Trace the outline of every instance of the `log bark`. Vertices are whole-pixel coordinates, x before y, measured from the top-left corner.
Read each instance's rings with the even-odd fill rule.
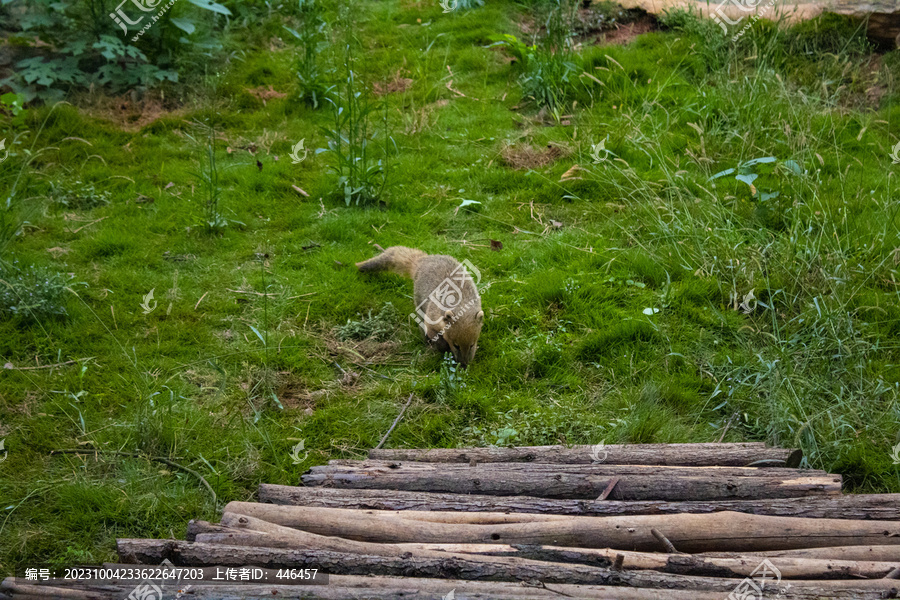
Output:
[[[762,560],[759,556],[740,556],[732,558],[633,552],[605,549],[568,548],[547,546],[471,544],[386,544],[354,541],[341,538],[321,536],[233,513],[224,513],[222,528],[229,532],[198,533],[195,540],[202,543],[277,548],[314,548],[345,552],[383,556],[438,558],[463,554],[473,555],[472,561],[501,561],[506,557],[552,562],[584,564],[608,569],[619,554],[624,558],[623,567],[627,569],[650,570],[687,575],[718,577],[745,577],[751,575]],[[784,579],[816,579],[881,578],[893,570],[897,563],[884,562],[832,560],[780,557],[778,567]]]
[[[793,469],[726,467],[670,467],[623,465],[564,465],[505,463],[485,463],[476,465],[420,463],[395,463],[380,461],[331,461],[330,465],[316,466],[301,477],[304,484],[340,488],[371,489],[390,489],[468,494],[472,493],[505,496],[524,495],[551,498],[597,499],[614,477],[620,479],[608,499],[614,500],[714,500],[780,498],[841,493],[841,476]]]
[[[756,463],[767,466],[798,467],[802,458],[802,450],[768,447],[763,443],[711,443],[606,445],[602,447],[585,445],[565,446],[498,447],[445,449],[381,449],[369,451],[369,458],[374,460],[455,463],[527,462],[567,464],[650,465],[687,466],[745,466]]]
[[[565,598],[607,600],[660,600],[659,590],[600,586],[551,585],[546,588],[511,582],[483,582],[451,581],[444,579],[331,575],[329,586],[262,585],[254,584],[230,585],[206,584],[192,588],[188,597],[197,600],[259,600],[277,598],[288,600],[314,598],[322,600],[346,600],[350,598],[365,598],[369,600],[432,600],[443,597],[453,589],[458,597],[470,600],[558,600]],[[7,578],[0,585],[0,593],[4,592],[16,600],[43,600],[60,597],[56,591],[64,588],[36,585]],[[84,600],[120,600],[128,595],[133,587],[123,583],[117,586],[99,585],[87,582],[79,585],[79,590],[89,594]],[[667,600],[722,600],[722,593],[694,591],[669,590],[664,593]]]
[[[665,501],[605,501],[539,498],[526,496],[498,496],[419,492],[392,490],[336,489],[321,487],[299,487],[260,483],[258,494],[260,502],[285,505],[297,505],[352,509],[399,510],[416,510],[519,513],[592,516],[638,515],[692,513],[710,513],[724,510],[762,515],[865,520],[900,520],[900,494],[836,495],[747,501],[739,500],[669,502]]]
[[[273,523],[319,534],[380,543],[472,543],[529,544],[653,551],[661,551],[660,544],[649,530],[658,529],[682,552],[729,551],[760,551],[847,545],[900,545],[900,523],[887,521],[860,521],[761,516],[730,512],[695,515],[691,514],[648,516],[604,517],[571,517],[567,519],[490,525],[437,523],[402,518],[403,512],[390,512],[230,502],[224,511],[255,517]]]
[[[194,541],[196,535],[200,533],[227,532],[228,528],[202,520],[197,520],[191,519],[187,526],[185,538],[188,541]]]
[[[764,558],[772,555],[744,555],[732,552],[730,557],[716,557],[705,554],[691,555],[638,552],[610,549],[572,548],[545,546],[515,545],[513,554],[504,551],[503,555],[553,562],[575,562],[602,567],[611,567],[618,556],[624,557],[622,568],[636,570],[650,570],[687,575],[740,578],[750,576]],[[897,562],[878,562],[871,560],[836,560],[780,556],[776,562],[782,579],[881,579],[897,566]],[[473,551],[477,551],[485,546],[474,546]]]
[[[847,546],[792,549],[767,552],[749,552],[745,553],[723,552],[713,552],[703,553],[702,556],[732,558],[736,556],[755,556],[776,557],[805,558],[834,560],[891,562],[895,564],[900,563],[900,546],[894,545],[855,545]]]
[[[168,556],[176,565],[191,566],[221,565],[234,567],[252,565],[270,568],[319,568],[333,576],[377,573],[383,576],[410,576],[434,578],[473,580],[540,581],[551,589],[574,582],[578,585],[613,585],[657,590],[657,597],[671,598],[670,590],[698,590],[728,594],[734,590],[740,580],[685,576],[649,571],[620,572],[581,565],[567,565],[529,561],[512,568],[489,563],[475,563],[466,558],[416,559],[360,555],[312,549],[282,549],[228,546],[178,541]],[[897,580],[878,579],[854,581],[790,581],[790,588],[781,598],[883,598],[899,592]],[[160,540],[135,540],[119,539],[118,543],[120,554],[128,556],[160,554]],[[659,590],[665,590],[665,595],[659,595]]]

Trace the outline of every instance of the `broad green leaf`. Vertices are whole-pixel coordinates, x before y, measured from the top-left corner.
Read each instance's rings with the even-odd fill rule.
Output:
[[[796,161],[792,160],[787,160],[783,162],[784,166],[790,170],[797,175],[804,175],[804,170]]]
[[[778,160],[774,157],[771,156],[767,157],[763,157],[755,159],[752,159],[742,164],[743,167],[753,166],[757,164],[761,164],[772,163]]]
[[[170,18],[171,23],[183,31],[190,35],[194,32],[196,28],[192,21],[182,18]]]
[[[187,0],[191,3],[207,10],[228,16],[232,15],[231,11],[223,5],[210,0]]]
[[[710,177],[708,181],[711,181],[719,178],[725,176],[732,174],[735,172],[735,168],[730,168],[715,174],[714,175]]]
[[[738,175],[734,178],[739,181],[743,182],[749,186],[752,186],[754,181],[759,175],[753,174],[747,174],[745,175]]]

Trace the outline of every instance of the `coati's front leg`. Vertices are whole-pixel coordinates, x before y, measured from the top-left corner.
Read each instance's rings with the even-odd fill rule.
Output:
[[[441,353],[452,352],[449,345],[442,335],[440,335],[436,332],[432,333],[425,333],[425,342],[434,349]]]

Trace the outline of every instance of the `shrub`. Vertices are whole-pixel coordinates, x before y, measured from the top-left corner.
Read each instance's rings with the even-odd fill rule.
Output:
[[[66,315],[65,299],[66,283],[62,274],[43,268],[32,265],[26,268],[17,268],[17,260],[13,264],[0,270],[0,313],[7,315],[15,315],[34,320],[59,315]]]

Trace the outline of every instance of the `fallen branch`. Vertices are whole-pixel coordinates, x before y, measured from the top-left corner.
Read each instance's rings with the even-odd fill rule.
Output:
[[[375,448],[376,450],[381,448],[387,439],[390,434],[394,429],[399,422],[406,410],[410,404],[413,398],[413,394],[410,395],[405,405],[404,405],[392,424],[379,443]]]

